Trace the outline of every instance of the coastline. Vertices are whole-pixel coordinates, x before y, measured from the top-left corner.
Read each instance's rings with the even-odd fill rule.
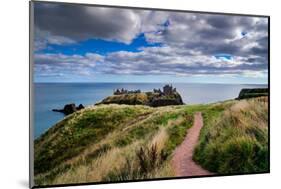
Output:
[[[154,88],[158,88],[162,86],[158,83],[154,84],[152,83],[148,84],[120,84],[108,85],[88,83],[84,85],[69,83],[65,84],[45,84],[35,85],[34,101],[35,123],[35,138],[36,138],[53,125],[64,117],[64,115],[53,112],[50,109],[61,108],[66,104],[70,103],[83,104],[85,107],[99,102],[106,97],[111,95],[114,89],[122,87],[130,89],[140,89],[143,91],[150,91]],[[205,84],[201,85],[193,84],[173,84],[177,89],[181,95],[184,103],[192,105],[213,103],[219,101],[236,98],[241,88],[256,87],[260,85],[225,85],[220,84],[218,85],[212,84],[212,86]],[[267,85],[263,85],[265,88]]]

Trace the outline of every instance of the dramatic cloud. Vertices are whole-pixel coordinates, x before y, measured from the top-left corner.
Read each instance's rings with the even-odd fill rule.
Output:
[[[65,4],[36,3],[35,10],[35,47],[38,51],[47,49],[50,44],[62,46],[74,44],[91,39],[100,39],[108,41],[129,44],[142,34],[148,44],[160,44],[153,47],[146,45],[137,47],[138,51],[125,51],[121,49],[103,54],[93,53],[67,55],[62,53],[54,54],[39,52],[35,55],[35,68],[40,76],[46,75],[75,74],[82,75],[109,74],[122,75],[120,74],[143,75],[151,74],[183,76],[218,75],[229,76],[266,77],[268,68],[268,25],[267,18],[242,16],[171,12],[163,11],[136,10],[83,6],[77,6]]]
[[[218,58],[214,56],[198,55],[192,53],[194,52],[182,52],[179,48],[176,52],[174,48],[166,47],[152,47],[143,49],[141,52],[132,52],[122,51],[111,53],[106,56],[103,56],[96,54],[89,53],[84,56],[78,55],[74,55],[68,56],[60,54],[39,54],[35,56],[36,67],[44,70],[44,75],[47,71],[50,73],[62,73],[67,71],[70,74],[95,75],[95,73],[118,74],[124,74],[145,75],[150,74],[186,76],[193,75],[241,75],[248,76],[250,72],[261,74],[267,69],[267,64],[262,63],[265,60],[254,56],[249,58],[241,57],[233,57],[230,59],[222,58]]]
[[[181,75],[191,75],[214,74],[220,74],[224,75],[231,74],[242,74],[242,75],[251,71],[262,72],[267,69],[267,64],[263,63],[263,59],[259,60],[253,57],[251,62],[247,60],[250,58],[241,57],[237,56],[233,57],[229,60],[225,58],[217,58],[214,56],[205,55],[201,54],[197,54],[192,51],[189,51],[185,49],[179,49],[168,47],[152,47],[143,49],[144,50],[140,52],[118,52],[109,54],[105,59],[105,65],[107,65],[106,69],[101,68],[104,72],[109,73],[120,74],[124,73],[145,75],[148,74],[158,74]]]
[[[79,55],[74,55],[52,54],[36,54],[34,58],[36,63],[34,69],[35,67],[35,74],[36,74],[41,77],[45,77],[62,76],[66,74],[71,75],[69,76],[79,75],[83,76],[93,74],[93,70],[95,69],[96,65],[103,61],[103,57],[97,54],[89,53],[87,53],[87,54],[83,56]]]
[[[36,31],[39,30],[39,32],[48,32],[48,36],[60,36],[67,40],[65,41],[75,41],[84,40],[92,38],[101,38],[107,40],[113,40],[126,43],[130,43],[133,38],[140,32],[140,17],[131,10],[123,10],[111,8],[90,7],[86,6],[79,6],[67,4],[61,5],[56,4],[40,3],[35,3],[35,21]],[[51,41],[47,41],[51,43]]]

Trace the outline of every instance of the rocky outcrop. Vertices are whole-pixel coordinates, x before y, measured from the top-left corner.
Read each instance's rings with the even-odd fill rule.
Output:
[[[170,98],[162,98],[160,97],[152,99],[152,101],[147,105],[154,107],[164,106],[173,105],[182,105],[184,104],[181,97],[178,93],[177,93],[170,96],[168,97]]]
[[[76,105],[73,103],[69,104],[66,104],[63,109],[53,109],[52,111],[64,113],[66,115],[72,114],[73,113],[79,110],[84,109],[84,107],[81,103],[77,108]]]
[[[263,96],[268,96],[268,88],[255,88],[249,89],[245,88],[241,90],[237,99],[239,100],[240,99],[244,99]]]
[[[77,106],[77,110],[80,110],[85,108],[82,104],[79,104],[78,108]]]
[[[171,85],[167,85],[163,87],[163,91],[154,89],[153,92],[147,92],[129,93],[114,95],[107,97],[100,102],[95,105],[104,104],[117,104],[138,105],[146,105],[154,107],[164,106],[173,105],[180,105],[184,104],[180,95]]]

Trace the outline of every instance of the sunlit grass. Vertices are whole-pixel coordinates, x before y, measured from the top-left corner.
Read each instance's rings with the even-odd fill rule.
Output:
[[[200,136],[200,141],[195,151],[194,159],[204,167],[211,171],[224,174],[229,173],[244,173],[263,172],[268,171],[268,110],[267,97],[261,97],[259,98],[239,101],[228,108],[216,116],[212,116],[205,124]]]
[[[184,106],[179,108],[175,106],[152,108],[145,106],[113,105],[101,105],[96,107],[92,107],[76,113],[67,118],[49,130],[47,134],[37,140],[35,145],[35,149],[37,156],[36,162],[41,162],[43,157],[52,157],[54,162],[42,162],[49,166],[47,169],[40,169],[35,176],[35,182],[40,185],[85,182],[92,182],[118,180],[152,178],[160,176],[170,176],[174,174],[170,164],[171,154],[174,148],[183,140],[188,128],[192,125],[191,115],[184,111]],[[147,171],[141,170],[141,165],[138,158],[140,148],[145,149],[144,158],[144,162],[149,162],[155,166]],[[73,144],[63,148],[61,143],[66,144],[64,137]],[[155,155],[156,159],[150,157],[152,151]],[[52,153],[53,149],[62,153]],[[176,141],[171,138],[179,136]],[[44,148],[44,146],[52,146],[52,148]],[[79,141],[80,140],[85,141],[82,145]],[[78,136],[79,140],[75,142]],[[73,151],[78,154],[72,154]]]

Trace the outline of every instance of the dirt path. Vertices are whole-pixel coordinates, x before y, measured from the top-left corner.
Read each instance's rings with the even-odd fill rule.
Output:
[[[192,160],[193,152],[198,141],[201,128],[203,127],[203,119],[200,111],[194,114],[194,122],[193,126],[189,129],[187,134],[184,140],[181,145],[177,147],[174,153],[172,160],[172,165],[174,168],[177,177],[178,176],[196,176],[211,175],[212,173],[204,169],[199,165],[197,164]]]

